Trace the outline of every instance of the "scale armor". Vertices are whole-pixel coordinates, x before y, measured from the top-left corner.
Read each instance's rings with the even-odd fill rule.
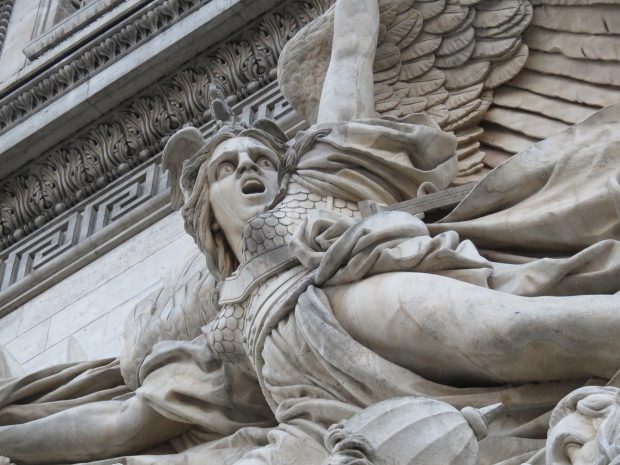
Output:
[[[243,255],[246,262],[258,255],[277,247],[290,243],[298,224],[302,222],[310,210],[317,209],[329,210],[350,217],[360,217],[359,208],[356,202],[349,202],[331,197],[323,197],[298,183],[293,176],[282,201],[274,208],[249,221],[244,231],[244,246]],[[205,329],[211,348],[223,360],[249,366],[245,344],[249,324],[245,324],[251,319],[253,301],[259,300],[262,293],[277,276],[268,279],[255,289],[245,301],[223,306],[217,316]]]

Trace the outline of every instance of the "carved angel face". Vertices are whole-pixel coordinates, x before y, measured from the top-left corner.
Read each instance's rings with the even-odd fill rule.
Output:
[[[237,252],[243,230],[248,221],[264,211],[265,207],[271,203],[278,190],[278,174],[277,169],[279,161],[278,154],[269,147],[251,137],[237,137],[226,140],[218,145],[213,152],[207,168],[207,174],[210,187],[210,200],[217,225],[221,228],[233,250]]]

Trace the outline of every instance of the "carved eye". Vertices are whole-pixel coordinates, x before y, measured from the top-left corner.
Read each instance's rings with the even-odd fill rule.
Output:
[[[223,162],[225,163],[220,164],[217,170],[216,177],[218,180],[233,173],[235,168],[232,164],[228,162]]]
[[[272,160],[267,157],[261,157],[258,161],[257,163],[260,167],[268,169],[275,169],[275,165]]]

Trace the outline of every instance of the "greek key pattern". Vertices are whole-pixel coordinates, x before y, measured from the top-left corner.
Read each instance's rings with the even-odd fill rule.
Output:
[[[237,37],[199,55],[178,70],[72,137],[0,183],[0,251],[24,239],[73,206],[103,189],[110,183],[138,167],[160,152],[171,134],[187,123],[199,127],[211,120],[204,90],[209,82],[215,82],[229,98],[230,105],[256,93],[276,80],[277,59],[284,45],[299,29],[326,10],[333,0],[292,0],[262,17]],[[199,1],[169,0],[167,4],[178,13],[182,4],[188,8]],[[0,110],[0,121],[7,116]],[[27,105],[26,111],[31,111],[33,107]],[[255,112],[249,107],[245,112]],[[68,80],[65,89],[73,81]],[[280,111],[274,107],[271,111]]]
[[[31,273],[39,269],[70,249],[142,205],[156,195],[167,190],[167,177],[162,175],[158,160],[153,160],[121,183],[90,203],[78,205],[73,211],[67,213],[17,246],[4,251],[0,260],[3,264],[1,272],[1,291],[18,282]]]
[[[136,169],[109,185],[99,193],[64,212],[48,224],[18,243],[11,246],[0,252],[0,310],[6,299],[3,292],[17,284],[33,272],[38,271],[41,280],[57,271],[53,261],[65,254],[71,252],[75,253],[76,247],[99,233],[123,220],[127,215],[136,210],[140,210],[140,217],[146,217],[156,209],[168,203],[169,187],[170,183],[167,174],[161,170],[161,152]],[[292,108],[285,100],[275,82],[250,98],[233,107],[234,111],[239,114],[241,119],[249,123],[260,117],[269,117],[279,122],[285,130],[299,123],[299,119]],[[214,124],[209,122],[202,129],[207,138],[212,132]],[[163,195],[166,200],[154,202]],[[72,261],[76,261],[79,257],[72,257]]]

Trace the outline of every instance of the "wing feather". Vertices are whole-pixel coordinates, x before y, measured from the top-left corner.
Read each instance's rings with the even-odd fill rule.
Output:
[[[556,6],[546,1],[543,8],[537,8],[536,16],[532,19],[532,26],[538,26],[557,31],[562,31],[576,33],[603,35],[612,34],[620,34],[620,8],[616,5],[599,5],[595,7],[587,6],[576,6],[568,8],[563,6]]]
[[[484,0],[475,5],[478,12],[474,21],[473,25],[477,28],[499,27],[510,22],[518,15],[520,2],[512,0]]]
[[[512,37],[521,35],[528,25],[532,15],[532,6],[528,3],[521,3],[515,15],[510,20],[505,23],[497,25],[489,25],[477,27],[477,35],[482,38],[505,37]]]
[[[472,41],[471,43],[464,48],[452,54],[444,56],[437,57],[435,64],[436,64],[437,68],[454,68],[462,65],[466,63],[472,56],[476,47],[476,43]]]
[[[526,32],[525,37],[531,49],[549,53],[560,53],[566,57],[591,60],[609,60],[616,61],[620,60],[620,37],[613,35],[596,35],[577,33],[566,31],[556,31],[542,28],[535,26],[531,26]]]
[[[415,42],[401,50],[401,59],[404,61],[410,61],[431,53],[434,53],[440,46],[442,42],[442,38],[441,37],[423,32]]]
[[[415,40],[422,29],[423,20],[417,11],[413,10],[408,10],[396,16],[394,20],[387,28],[387,34],[384,41],[393,44],[398,44],[404,47],[410,44]]]
[[[451,110],[455,109],[470,103],[479,97],[482,92],[484,86],[483,83],[479,83],[467,88],[461,89],[457,91],[450,94],[446,102],[447,108]]]
[[[513,79],[523,68],[527,60],[529,51],[527,46],[522,45],[516,55],[511,60],[497,64],[489,73],[485,80],[485,86],[488,88],[493,89]]]
[[[615,87],[598,85],[594,83],[577,80],[567,77],[550,74],[545,74],[525,68],[519,75],[510,82],[510,86],[532,92],[536,94],[553,98],[558,100],[580,104],[586,107],[592,107],[592,111],[620,101],[620,86]]]
[[[474,85],[484,80],[490,71],[491,67],[489,62],[481,61],[466,64],[457,68],[448,69],[444,69],[443,72],[446,78],[445,86],[447,90],[456,90]]]
[[[387,42],[378,46],[374,63],[373,71],[376,73],[388,70],[398,65],[401,60],[400,48],[393,43]]]
[[[620,9],[613,0],[533,0],[531,25],[523,35],[524,43],[530,50],[523,69],[515,78],[497,88],[492,106],[484,118],[482,125],[485,131],[481,139],[482,147],[487,153],[485,164],[491,168],[506,160],[512,155],[543,138],[551,136],[570,125],[581,121],[599,109],[620,102],[620,43],[616,35],[620,33]]]
[[[410,81],[423,75],[429,71],[433,66],[435,62],[435,54],[429,54],[410,62],[406,62],[402,64],[398,78],[399,78],[399,81]]]
[[[428,109],[435,107],[436,105],[443,104],[446,102],[450,95],[445,89],[439,89],[431,93],[425,95],[428,105]],[[446,109],[447,111],[447,106]]]
[[[439,57],[451,55],[463,49],[473,43],[475,38],[475,32],[473,28],[467,28],[462,31],[446,37],[442,39],[439,47],[435,53]]]
[[[460,174],[456,184],[474,179],[477,168],[482,173],[533,143],[583,119],[598,109],[620,101],[620,11],[615,0],[380,0],[381,30],[375,64],[375,87],[376,109],[379,115],[401,117],[412,111],[424,112],[433,117],[444,130],[451,131],[457,136]],[[321,53],[315,51],[295,63],[293,74],[300,77],[288,87],[300,88],[305,79],[322,82],[330,56],[326,51],[331,39],[318,40]],[[295,101],[285,94],[294,107],[303,106],[302,115],[311,117],[318,102],[316,90],[311,90],[311,105],[305,86]],[[322,27],[313,26],[314,36],[320,28],[327,37],[333,33],[333,19],[322,19]],[[306,32],[294,46],[304,48],[298,42],[317,38]]]
[[[441,14],[425,21],[423,29],[428,33],[440,35],[444,35],[458,28],[468,17],[470,11],[470,7],[461,5],[456,0],[449,0]]]
[[[475,44],[475,48],[472,57],[474,59],[489,60],[500,59],[504,57],[516,48],[519,48],[521,44],[521,39],[517,37],[512,37],[498,40],[488,39],[484,39],[478,40]]]
[[[439,15],[444,11],[446,4],[446,0],[432,0],[430,1],[418,1],[416,4],[416,9],[420,14],[425,21],[429,20]]]
[[[444,86],[446,79],[445,74],[436,69],[432,69],[423,75],[407,84],[409,90],[408,94],[409,96],[422,95],[426,95],[436,91]]]

